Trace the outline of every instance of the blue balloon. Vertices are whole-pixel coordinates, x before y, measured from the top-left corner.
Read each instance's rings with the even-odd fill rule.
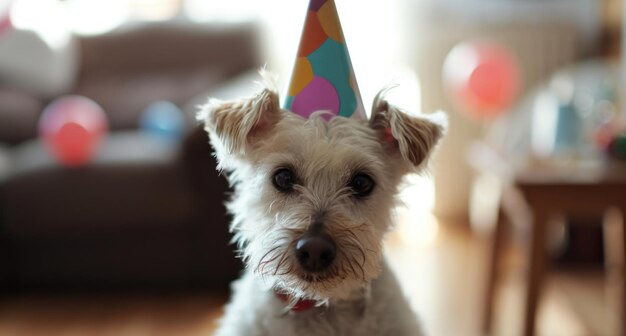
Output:
[[[184,132],[185,126],[185,119],[181,110],[174,104],[168,101],[157,101],[147,107],[140,117],[139,125],[142,130],[152,135],[172,140],[177,140],[181,138]]]

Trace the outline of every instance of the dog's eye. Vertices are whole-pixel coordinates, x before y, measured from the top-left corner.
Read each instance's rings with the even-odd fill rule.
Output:
[[[288,192],[293,190],[293,186],[295,182],[295,178],[294,174],[290,169],[286,168],[282,168],[275,172],[273,176],[273,184],[276,189],[283,192]]]
[[[348,185],[352,190],[356,196],[360,197],[364,197],[369,195],[373,191],[375,184],[372,178],[368,175],[364,173],[357,173],[351,180]]]

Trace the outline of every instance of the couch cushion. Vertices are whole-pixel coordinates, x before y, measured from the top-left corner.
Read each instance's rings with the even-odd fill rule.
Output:
[[[21,28],[11,29],[0,36],[0,81],[8,85],[28,92],[35,95],[48,98],[67,93],[75,83],[79,62],[78,47],[74,36],[68,26],[58,21],[59,17],[49,12],[45,14],[48,20],[37,20],[37,24]],[[51,29],[55,32],[48,34]],[[21,22],[27,26],[26,22]]]
[[[139,132],[111,133],[91,163],[79,168],[69,169],[58,164],[39,141],[30,141],[16,147],[11,175],[3,188],[7,231],[18,237],[63,237],[74,236],[83,238],[91,236],[97,237],[122,232],[168,232],[180,230],[180,226],[190,221],[192,201],[185,184],[184,171],[177,161],[177,144],[166,144]]]

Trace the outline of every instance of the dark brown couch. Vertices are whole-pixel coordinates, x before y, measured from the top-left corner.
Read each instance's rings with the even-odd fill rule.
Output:
[[[193,103],[222,89],[230,79],[257,69],[260,63],[255,26],[251,24],[231,26],[187,26],[161,25],[127,27],[106,35],[80,39],[81,61],[80,75],[73,93],[88,96],[104,107],[110,123],[110,133],[94,160],[84,167],[69,169],[56,163],[36,137],[36,124],[42,109],[49,101],[0,85],[0,288],[21,290],[42,289],[183,288],[196,287],[222,289],[236,276],[240,267],[228,243],[227,218],[223,204],[228,189],[224,178],[217,174],[206,135],[193,121]],[[143,109],[152,102],[165,99],[184,107],[189,127],[182,141],[168,145],[136,129],[137,120]]]

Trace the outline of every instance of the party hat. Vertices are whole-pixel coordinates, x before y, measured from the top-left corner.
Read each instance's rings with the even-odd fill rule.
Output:
[[[363,105],[346,44],[334,0],[310,0],[309,5],[286,101],[284,107],[301,116],[308,118],[312,112],[323,110],[328,111],[335,115],[351,118],[366,119]]]

